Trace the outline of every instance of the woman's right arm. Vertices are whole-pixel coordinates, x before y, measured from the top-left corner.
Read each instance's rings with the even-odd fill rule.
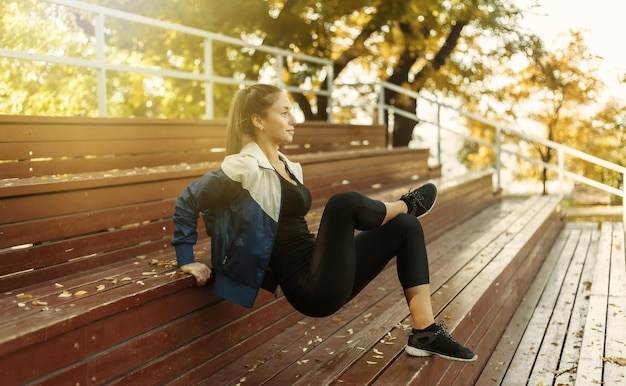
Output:
[[[222,171],[218,169],[189,184],[176,200],[173,217],[174,229],[172,240],[172,244],[175,248],[177,261],[182,270],[195,276],[198,285],[203,285],[210,274],[211,269],[204,264],[195,261],[193,249],[198,239],[197,227],[199,214],[203,212],[212,213],[217,205],[226,205],[238,191],[238,185],[228,178]]]

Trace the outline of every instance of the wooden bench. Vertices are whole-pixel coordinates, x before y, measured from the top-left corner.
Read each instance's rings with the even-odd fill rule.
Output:
[[[366,149],[294,154],[292,158],[304,164],[306,183],[312,187],[316,206],[307,219],[315,231],[325,196],[355,187],[382,199],[392,199],[431,178],[441,190],[434,212],[420,219],[427,234],[434,308],[438,319],[446,322],[454,335],[479,353],[479,361],[469,364],[454,363],[438,358],[413,358],[403,354],[408,312],[392,262],[361,294],[329,318],[308,318],[293,310],[283,297],[262,292],[252,311],[220,299],[211,294],[210,287],[196,288],[191,277],[177,273],[170,244],[172,202],[186,184],[217,165],[210,161],[195,163],[24,177],[7,180],[0,187],[1,278],[0,361],[0,383],[9,385],[26,383],[59,384],[279,384],[453,384],[477,379],[561,227],[558,198],[534,197],[524,200],[504,200],[492,191],[492,173],[475,173],[452,178],[440,176],[428,166],[426,149]],[[208,239],[203,237],[195,249],[198,259],[208,258]]]
[[[541,269],[511,321],[479,379],[481,384],[511,384],[521,379],[528,380],[528,384],[618,385],[626,381],[626,262],[624,224],[620,222],[604,222],[600,223],[568,223],[556,241]]]
[[[196,339],[215,339],[225,329],[229,338],[221,338],[209,347],[217,353],[237,343],[239,334],[251,327],[249,321],[258,317],[260,328],[267,323],[288,323],[294,319],[294,312],[284,299],[262,294],[252,312],[212,296],[209,288],[195,289],[191,277],[177,273],[169,243],[172,234],[171,215],[175,198],[187,184],[218,165],[214,160],[223,142],[217,137],[220,125],[211,122],[77,118],[55,118],[2,116],[0,120],[1,133],[0,192],[0,288],[3,292],[0,341],[0,364],[11,371],[2,372],[2,384],[19,384],[24,382],[95,383],[132,379],[132,370],[143,367],[157,356],[192,347],[201,348]],[[381,191],[409,183],[413,185],[429,179],[432,171],[427,165],[428,151],[423,149],[386,149],[359,138],[358,143],[375,146],[354,150],[352,143],[340,152],[337,143],[324,153],[294,154],[293,159],[302,163],[318,209],[329,195],[345,190]],[[186,359],[172,374],[153,373],[154,379],[168,379],[194,365]],[[355,127],[323,125],[324,130],[336,132],[344,130],[358,138]],[[196,248],[198,258],[208,257],[208,240],[204,237]],[[201,360],[211,353],[203,352],[197,359]],[[318,214],[310,215],[313,227]]]

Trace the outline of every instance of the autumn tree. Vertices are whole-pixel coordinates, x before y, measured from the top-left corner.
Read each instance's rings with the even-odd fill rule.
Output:
[[[528,52],[528,64],[520,70],[513,65],[502,67],[503,75],[507,80],[504,86],[484,94],[493,101],[479,109],[479,113],[501,122],[509,122],[513,128],[522,124],[532,128],[531,133],[552,141],[580,149],[582,144],[581,139],[590,133],[590,127],[584,127],[579,124],[585,117],[589,117],[597,107],[595,103],[604,85],[597,77],[598,59],[590,54],[580,33],[572,30],[571,38],[565,46],[554,51],[547,51],[541,41],[535,40]],[[526,148],[529,157],[540,160],[546,164],[555,164],[556,150],[538,143],[531,141],[521,147]],[[547,167],[530,166],[515,169],[516,176],[521,179],[536,179],[542,181],[543,193],[547,194],[547,183],[550,171]],[[469,127],[474,129],[473,134],[479,137],[492,136],[495,128],[470,122]],[[461,151],[471,159],[480,158],[480,154],[466,147]]]

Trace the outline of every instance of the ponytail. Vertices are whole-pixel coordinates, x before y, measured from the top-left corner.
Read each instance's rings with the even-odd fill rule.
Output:
[[[252,120],[252,116],[256,114],[265,117],[267,111],[278,98],[279,93],[283,92],[281,89],[275,86],[263,84],[257,84],[237,91],[231,103],[228,116],[226,150],[226,155],[234,154],[239,152],[247,142],[256,139],[256,132]]]

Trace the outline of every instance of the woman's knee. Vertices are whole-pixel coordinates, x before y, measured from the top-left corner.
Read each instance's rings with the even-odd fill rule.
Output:
[[[330,209],[335,210],[342,210],[348,208],[353,208],[358,206],[362,202],[363,196],[357,192],[349,191],[335,194],[330,197],[326,204],[326,210]]]
[[[399,230],[413,237],[419,237],[424,238],[424,231],[422,226],[419,220],[412,215],[408,214],[401,214],[394,218],[391,222],[400,229]]]

